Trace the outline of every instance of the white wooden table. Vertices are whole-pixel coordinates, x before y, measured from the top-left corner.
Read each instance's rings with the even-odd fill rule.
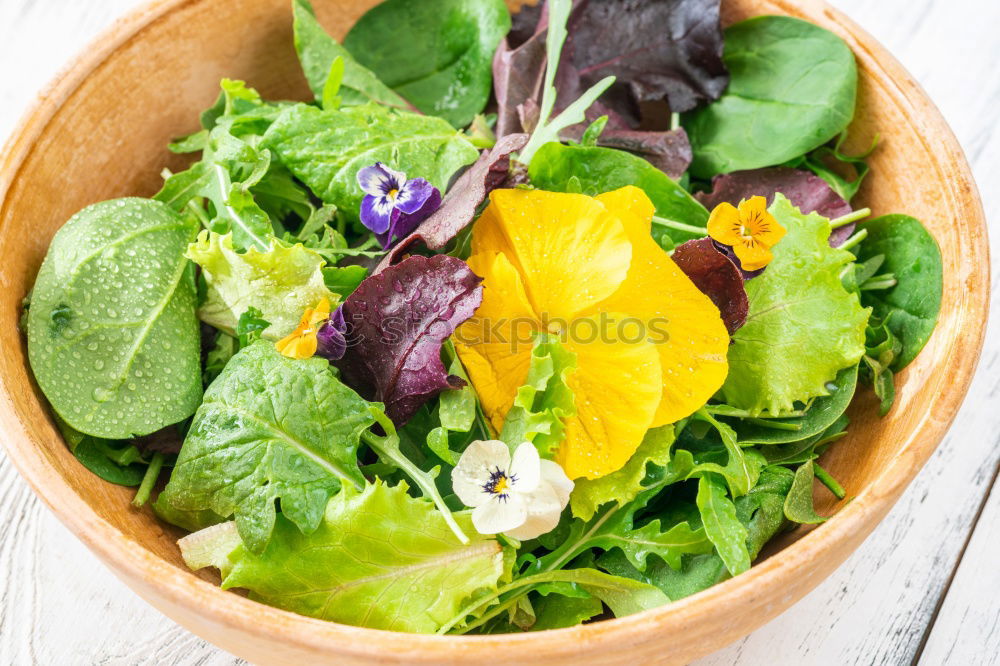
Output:
[[[991,321],[979,373],[951,432],[885,521],[836,573],[790,610],[750,636],[699,662],[704,665],[906,664],[972,666],[1000,663],[1000,408],[1000,336],[995,316]],[[140,600],[99,563],[37,500],[0,452],[0,664],[114,664],[223,665],[243,662],[186,632]],[[993,254],[1000,257],[1000,35],[1000,2],[987,0],[833,0],[891,50],[925,87],[954,128],[973,166],[993,230]],[[8,134],[39,88],[100,31],[144,0],[0,0],[0,139]]]

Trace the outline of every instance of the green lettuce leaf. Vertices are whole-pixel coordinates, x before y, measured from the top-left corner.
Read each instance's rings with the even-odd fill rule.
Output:
[[[849,293],[841,284],[840,273],[855,258],[850,252],[830,247],[828,241],[830,230],[829,221],[817,214],[803,215],[779,193],[769,210],[788,233],[773,249],[774,258],[761,275],[745,283],[750,306],[746,324],[734,334],[729,353],[730,370],[722,391],[725,402],[752,414],[788,412],[796,402],[830,394],[826,383],[833,381],[840,370],[857,364],[864,354],[865,330],[870,310],[861,307],[856,294]]]
[[[361,487],[364,482],[356,460],[361,433],[375,422],[367,403],[335,377],[326,359],[292,360],[281,356],[270,342],[258,341],[235,355],[208,390],[187,435],[168,484],[159,499],[182,511],[202,511],[208,509],[223,517],[234,517],[242,539],[254,553],[263,550],[275,525],[275,500],[280,498],[282,514],[306,534],[319,526],[327,500],[343,486]]]
[[[356,175],[359,169],[380,161],[412,178],[422,177],[444,192],[454,172],[478,159],[478,152],[471,143],[444,120],[370,104],[338,110],[323,110],[303,104],[286,109],[264,136],[264,146],[274,151],[289,170],[312,189],[325,202],[337,206],[340,211],[351,219],[357,220],[364,193],[357,184]]]
[[[506,573],[504,551],[496,539],[476,534],[469,513],[455,515],[467,532],[476,536],[466,545],[461,544],[430,501],[409,497],[405,483],[390,487],[378,481],[358,492],[349,486],[329,501],[318,528],[306,535],[282,515],[277,518],[272,539],[259,555],[244,546],[231,523],[180,540],[185,559],[191,567],[215,566],[221,570],[223,588],[246,588],[254,600],[315,618],[378,629],[425,633],[435,632],[469,600],[496,590],[497,584]]]
[[[556,336],[541,335],[536,339],[525,384],[518,389],[513,405],[506,415],[500,439],[514,448],[521,443],[529,441],[534,443],[541,456],[551,458],[565,437],[564,419],[575,414],[574,395],[567,383],[567,376],[576,369],[576,354],[564,349]]]
[[[128,198],[95,203],[76,214],[57,232],[37,276],[28,313],[28,357],[35,379],[57,414],[76,430],[102,439],[121,440],[150,433],[190,417],[201,401],[200,339],[195,311],[196,294],[193,268],[183,252],[196,233],[196,223],[155,200]]]
[[[492,93],[492,63],[495,50],[512,25],[510,15],[504,0],[387,0],[376,5],[359,19],[344,38],[344,45],[361,64],[371,69],[379,78],[425,113],[441,117],[457,127],[465,127],[483,110]],[[400,47],[406,44],[406,55],[401,57]]]
[[[280,339],[295,329],[305,309],[313,307],[324,297],[334,306],[340,298],[328,289],[324,277],[325,260],[318,254],[300,244],[289,246],[273,238],[266,253],[252,247],[244,253],[236,252],[231,234],[224,235],[203,231],[195,242],[188,247],[187,256],[201,267],[209,289],[204,302],[198,309],[199,318],[230,335],[235,335],[240,316],[253,306],[270,325],[262,333],[268,339]]]
[[[649,464],[665,468],[671,460],[671,447],[675,439],[673,425],[668,425],[649,430],[635,453],[622,468],[606,476],[595,479],[577,479],[571,495],[570,504],[573,515],[584,520],[590,520],[601,505],[613,501],[623,505],[633,500],[644,488],[643,483],[647,476]],[[685,476],[689,469],[682,472]]]
[[[339,93],[342,106],[352,106],[372,102],[402,108],[409,108],[408,102],[379,80],[373,72],[357,62],[351,54],[325,31],[316,18],[309,0],[293,0],[295,46],[302,68],[317,101],[322,101],[325,86],[333,63],[339,56],[344,66]]]

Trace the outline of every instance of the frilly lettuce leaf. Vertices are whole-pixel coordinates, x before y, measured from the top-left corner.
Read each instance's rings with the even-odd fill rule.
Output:
[[[557,337],[542,334],[536,339],[525,384],[518,389],[513,405],[506,416],[499,438],[513,448],[524,442],[532,441],[543,457],[551,458],[565,437],[564,419],[575,414],[574,394],[567,384],[567,376],[576,369],[576,354],[563,348]]]
[[[745,325],[734,334],[729,353],[730,373],[721,390],[726,403],[754,414],[787,412],[793,409],[795,402],[829,394],[826,383],[835,379],[839,371],[857,363],[864,354],[865,330],[870,310],[861,307],[857,295],[848,292],[841,283],[840,272],[855,259],[849,251],[829,247],[830,224],[828,220],[817,214],[802,215],[783,195],[778,194],[769,210],[788,233],[773,249],[774,258],[762,275],[746,282],[750,309]]]
[[[409,496],[405,482],[392,487],[379,482],[357,491],[349,487],[329,501],[319,528],[306,535],[282,515],[277,518],[273,537],[264,551],[257,555],[243,545],[231,522],[182,539],[180,545],[186,561],[193,569],[211,565],[221,570],[223,588],[246,588],[254,600],[312,617],[359,626],[397,631],[428,633],[436,631],[469,601],[496,591],[497,583],[509,573],[503,548],[494,538],[476,534],[468,512],[455,515],[467,533],[474,535],[470,544],[462,545],[430,502]]]
[[[580,479],[576,481],[570,500],[573,515],[584,520],[590,520],[602,504],[613,500],[623,505],[631,501],[644,489],[643,482],[647,475],[647,465],[652,464],[664,468],[671,460],[671,446],[675,440],[673,425],[669,425],[649,430],[635,453],[622,468],[608,475],[595,479]]]
[[[224,518],[234,517],[242,539],[253,552],[260,552],[269,539],[276,520],[275,500],[280,498],[283,517],[307,534],[319,526],[328,499],[344,486],[362,487],[364,479],[356,463],[360,435],[375,422],[368,404],[335,377],[326,359],[292,360],[281,356],[270,342],[258,341],[236,354],[206,392],[203,404],[197,411],[169,481],[157,504],[166,503],[182,513],[209,510]]]
[[[326,262],[319,254],[299,244],[289,246],[273,238],[268,252],[261,252],[252,247],[241,255],[234,247],[231,234],[222,235],[204,230],[189,247],[186,256],[201,266],[209,288],[205,301],[198,310],[199,318],[233,336],[240,316],[250,307],[258,308],[263,319],[272,324],[262,333],[265,338],[279,339],[294,330],[306,308],[313,307],[323,298],[328,298],[332,305],[340,298],[327,288],[322,269]]]
[[[482,301],[482,279],[475,275],[462,260],[445,255],[436,255],[429,258],[415,255],[364,280],[345,301],[343,308],[350,342],[346,354],[336,364],[343,374],[344,381],[367,399],[384,403],[386,415],[397,425],[405,424],[423,403],[447,389],[460,388],[466,384],[461,378],[447,374],[441,359],[441,346],[461,323],[470,318]]]

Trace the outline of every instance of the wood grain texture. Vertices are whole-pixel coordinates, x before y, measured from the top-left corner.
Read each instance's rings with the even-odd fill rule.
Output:
[[[763,630],[763,638],[753,645],[756,635],[734,647],[743,663],[829,663],[903,663],[915,653],[950,572],[948,558],[957,558],[990,479],[988,456],[998,448],[981,435],[997,432],[998,419],[989,408],[987,394],[998,389],[988,369],[1000,352],[991,337],[976,389],[951,434],[886,523],[842,570],[794,609]],[[0,570],[14,573],[5,577],[0,600],[0,663],[235,663],[233,659],[175,626],[129,593],[30,495],[5,458],[0,461]],[[996,58],[983,58],[980,71],[957,59],[969,44],[969,24],[952,22],[956,29],[949,39],[933,3],[907,3],[905,14],[896,0],[875,7],[859,2],[837,2],[869,28],[883,24],[886,34],[878,34],[894,51],[904,47],[913,32],[924,38],[911,42],[917,65],[906,62],[925,84],[936,74],[946,89],[931,96],[943,104],[980,173],[992,176],[998,164],[989,101],[997,102],[997,93],[981,83],[997,77],[984,66]],[[25,55],[39,52],[39,73],[31,74],[31,67],[15,67],[15,77],[0,82],[4,111],[0,111],[0,133],[13,125],[13,116],[5,111],[26,101],[25,92],[43,81],[91,35],[84,34],[135,3],[131,1],[5,0],[0,10],[0,50],[0,63],[33,61]],[[961,16],[956,4],[970,4],[966,16],[987,6],[961,0],[947,10]],[[996,187],[985,178],[980,182],[989,198]],[[775,645],[774,637],[794,634],[796,638]],[[873,590],[872,594],[850,595],[839,590]],[[718,663],[733,663],[733,654],[723,652]],[[907,571],[903,576],[885,576],[889,569]],[[924,529],[928,512],[938,521]],[[969,472],[974,466],[984,466],[981,476]],[[830,587],[847,570],[847,578]],[[996,54],[995,42],[984,42]],[[863,556],[873,544],[880,547]],[[805,624],[809,631],[795,634]]]

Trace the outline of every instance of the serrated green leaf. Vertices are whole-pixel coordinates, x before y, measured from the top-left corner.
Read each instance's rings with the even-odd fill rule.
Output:
[[[253,248],[239,254],[234,247],[232,237],[205,231],[188,247],[187,256],[201,267],[209,288],[206,299],[197,312],[203,321],[233,336],[241,314],[253,306],[270,325],[262,335],[271,340],[280,339],[295,329],[305,309],[313,307],[322,299],[327,298],[333,306],[340,298],[327,288],[323,270],[325,259],[300,244],[289,246],[273,238],[266,253]]]
[[[442,119],[409,113],[371,104],[331,111],[301,104],[284,111],[264,135],[264,146],[274,151],[289,170],[312,189],[324,202],[335,205],[348,219],[357,220],[364,193],[357,183],[356,174],[361,168],[380,162],[405,173],[408,178],[422,177],[444,192],[454,172],[478,159],[478,152],[468,140]]]
[[[615,472],[596,479],[577,479],[571,495],[570,503],[573,515],[584,520],[590,520],[601,505],[613,501],[623,505],[631,501],[644,489],[643,482],[646,478],[649,464],[665,468],[671,461],[671,446],[675,440],[672,424],[649,430],[635,453],[623,467]],[[681,470],[678,479],[687,474],[690,470]]]
[[[693,477],[708,474],[718,474],[724,478],[734,498],[746,494],[754,486],[765,463],[763,456],[756,450],[745,450],[741,447],[736,434],[732,427],[716,419],[705,411],[700,411],[694,417],[711,425],[718,433],[726,453],[726,461],[725,465],[709,460],[703,460],[701,456],[695,455],[695,465],[689,475]]]
[[[839,277],[842,269],[855,258],[850,252],[829,247],[829,220],[815,214],[803,215],[779,193],[769,210],[788,233],[773,249],[774,258],[761,275],[745,283],[750,306],[746,324],[734,334],[729,353],[730,371],[722,390],[725,402],[754,414],[787,412],[794,408],[794,403],[829,394],[827,383],[833,381],[840,370],[857,364],[864,352],[864,333],[870,310],[861,307],[857,296],[844,289]]]
[[[466,512],[455,517],[473,538],[466,546],[459,542],[432,503],[408,495],[405,483],[392,487],[377,482],[360,492],[349,487],[329,501],[318,529],[305,535],[282,515],[278,517],[272,539],[259,555],[232,540],[232,529],[216,528],[200,543],[195,533],[183,547],[194,565],[216,566],[222,571],[224,589],[246,588],[254,600],[312,617],[359,626],[396,631],[430,633],[436,631],[468,601],[495,590],[505,571],[503,548],[494,538],[477,535]]]
[[[326,359],[292,360],[281,356],[270,342],[258,341],[236,354],[208,390],[190,428],[168,484],[160,498],[181,511],[211,510],[222,517],[234,517],[243,540],[253,552],[260,552],[269,539],[275,520],[275,500],[280,498],[282,513],[305,533],[317,529],[328,499],[344,485],[361,487],[364,482],[356,458],[361,433],[375,422],[367,403],[334,376]]]

